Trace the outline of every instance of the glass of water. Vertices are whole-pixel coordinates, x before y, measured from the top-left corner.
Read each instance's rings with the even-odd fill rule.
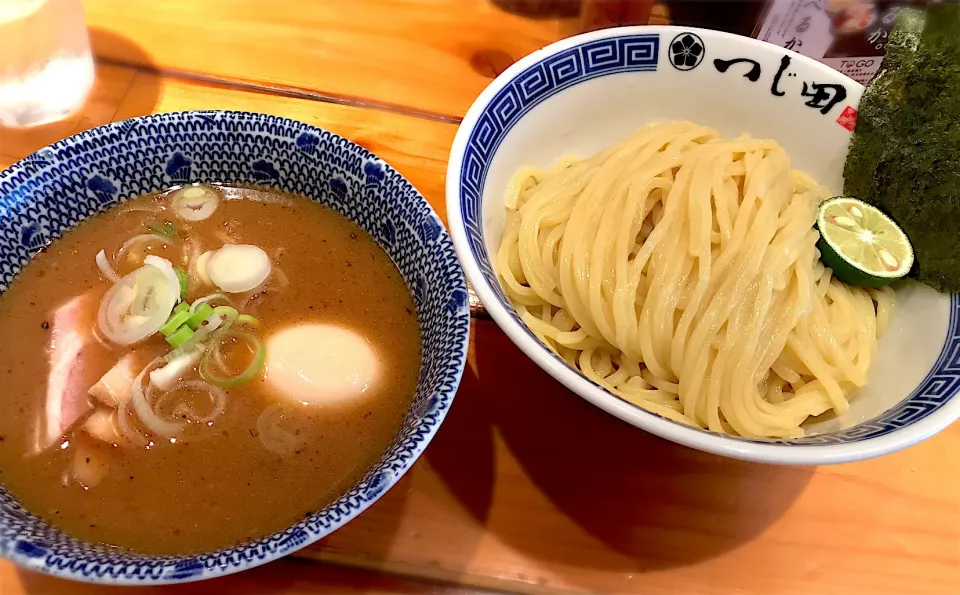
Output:
[[[31,126],[58,120],[82,106],[93,84],[94,70],[81,0],[0,0],[0,126]]]

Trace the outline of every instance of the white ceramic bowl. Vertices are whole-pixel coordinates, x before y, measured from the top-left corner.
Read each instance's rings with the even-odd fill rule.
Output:
[[[477,99],[462,122],[451,152],[447,176],[447,209],[453,240],[467,276],[494,320],[529,357],[573,392],[618,418],[666,439],[709,452],[753,461],[815,465],[864,459],[895,451],[931,436],[960,417],[960,298],[938,294],[914,283],[898,288],[898,309],[890,329],[882,338],[868,384],[853,400],[849,411],[841,417],[808,422],[806,438],[768,441],[723,436],[673,422],[628,403],[580,375],[539,343],[518,319],[493,274],[488,257],[500,243],[504,222],[504,190],[511,175],[522,165],[546,167],[565,155],[588,156],[626,137],[639,126],[652,121],[683,119],[714,127],[729,138],[745,132],[781,143],[795,164],[838,193],[842,190],[842,174],[862,86],[828,67],[774,45],[726,33],[688,28],[651,26],[603,30],[563,40],[523,58],[498,77]]]

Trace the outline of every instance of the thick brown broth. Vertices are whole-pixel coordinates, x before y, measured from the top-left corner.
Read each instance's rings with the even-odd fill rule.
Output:
[[[420,341],[413,301],[395,266],[369,236],[345,217],[302,198],[240,189],[226,189],[239,200],[222,201],[211,219],[189,224],[176,220],[161,196],[141,197],[90,219],[49,246],[28,265],[0,298],[0,389],[4,412],[0,417],[0,482],[30,511],[73,536],[145,553],[180,554],[226,547],[279,530],[336,499],[366,472],[392,441],[411,402],[419,375]],[[93,327],[99,301],[109,286],[94,263],[99,249],[113,255],[125,240],[163,219],[174,221],[179,235],[173,246],[151,242],[117,269],[121,276],[135,269],[144,253],[158,254],[181,266],[187,237],[199,239],[205,251],[221,247],[225,241],[261,246],[290,282],[286,286],[253,299],[249,307],[262,320],[262,337],[289,326],[313,322],[334,324],[352,329],[370,341],[380,361],[381,376],[367,392],[344,405],[305,407],[296,403],[284,406],[284,427],[299,438],[295,451],[283,457],[266,449],[257,432],[257,419],[266,408],[283,400],[268,390],[261,376],[228,391],[227,411],[210,426],[193,428],[176,442],[151,436],[148,448],[113,446],[78,431],[69,432],[52,447],[35,454],[34,427],[44,412],[55,311],[78,295],[88,296],[73,318],[80,327]],[[68,388],[83,394],[130,348],[119,348],[92,341],[82,347]],[[78,452],[104,460],[106,472],[101,481],[90,488],[68,478]],[[159,337],[134,347],[143,362],[170,349]],[[214,291],[192,284],[188,301]]]

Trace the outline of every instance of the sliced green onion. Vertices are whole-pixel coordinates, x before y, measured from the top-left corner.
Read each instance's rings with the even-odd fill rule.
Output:
[[[186,271],[179,267],[174,267],[174,271],[178,279],[180,288],[180,298],[181,302],[185,299],[188,292],[189,286],[189,277]]]
[[[182,346],[193,337],[194,333],[188,326],[184,325],[179,327],[177,330],[168,336],[166,336],[166,340],[172,347],[176,348]]]
[[[213,307],[206,303],[203,303],[195,309],[186,322],[189,327],[195,330],[200,327],[203,321],[216,312]]]
[[[237,386],[254,378],[263,368],[265,361],[265,345],[255,334],[245,330],[229,329],[224,332],[215,334],[211,348],[206,351],[202,357],[199,369],[201,377],[209,383],[222,388],[229,388]],[[214,371],[215,351],[219,350],[223,341],[229,339],[235,339],[247,341],[254,349],[254,355],[250,365],[242,372],[235,376],[224,376]]]
[[[120,247],[115,256],[115,262],[120,263],[132,248],[136,244],[146,241],[154,241],[159,240],[165,245],[171,244],[171,240],[166,236],[154,233],[150,233],[140,234],[129,239]]]
[[[169,272],[173,282],[163,270],[155,266],[145,265],[124,277],[110,288],[101,300],[97,315],[97,325],[102,336],[111,342],[121,345],[131,345],[152,335],[164,326],[177,302],[177,288],[171,283],[177,283],[171,268]]]
[[[214,312],[228,320],[231,323],[235,322],[239,319],[239,314],[237,310],[230,306],[219,306],[214,308]]]
[[[190,307],[190,305],[185,302],[180,302],[173,310],[174,313],[180,313],[178,312],[188,311]]]
[[[199,346],[203,347],[202,342],[209,338],[217,329],[219,329],[223,322],[219,316],[213,314],[205,320],[188,341],[170,352],[165,358],[168,362],[182,355],[191,351]]]
[[[95,258],[96,263],[106,279],[113,283],[117,283],[120,281],[120,277],[108,261],[104,250],[100,250],[97,254]]]
[[[260,327],[260,323],[259,319],[250,315],[242,314],[237,317],[237,323],[241,325],[245,325],[255,329]]]
[[[171,239],[176,237],[177,235],[176,229],[172,222],[166,221],[161,225],[146,224],[145,228],[152,233]]]
[[[163,336],[168,337],[173,334],[189,320],[190,314],[186,311],[181,311],[173,314],[159,331]]]
[[[173,211],[182,219],[193,222],[207,219],[216,211],[219,201],[219,193],[210,186],[197,184],[183,188],[174,192],[170,197],[173,205]]]
[[[219,300],[225,301],[232,304],[232,300],[226,295],[222,293],[214,293],[196,299],[191,306],[191,311],[195,312],[200,305],[204,303],[212,303]]]
[[[206,271],[214,285],[228,293],[243,293],[259,287],[269,276],[272,266],[270,258],[262,248],[254,245],[227,244],[219,249],[210,256],[206,263]]]
[[[149,374],[150,384],[157,389],[164,391],[170,391],[181,377],[185,375],[198,361],[204,350],[202,346],[195,346],[176,357],[168,359],[165,356],[165,365],[152,370]]]

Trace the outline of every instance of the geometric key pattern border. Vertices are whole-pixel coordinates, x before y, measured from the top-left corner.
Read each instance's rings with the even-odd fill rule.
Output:
[[[460,181],[461,208],[471,250],[490,284],[498,293],[498,297],[506,303],[489,263],[483,239],[481,200],[489,167],[498,148],[513,126],[530,111],[549,98],[570,87],[598,77],[625,72],[656,71],[659,57],[659,35],[644,34],[598,40],[587,42],[548,57],[524,70],[499,91],[481,114],[467,142],[462,162]]]

